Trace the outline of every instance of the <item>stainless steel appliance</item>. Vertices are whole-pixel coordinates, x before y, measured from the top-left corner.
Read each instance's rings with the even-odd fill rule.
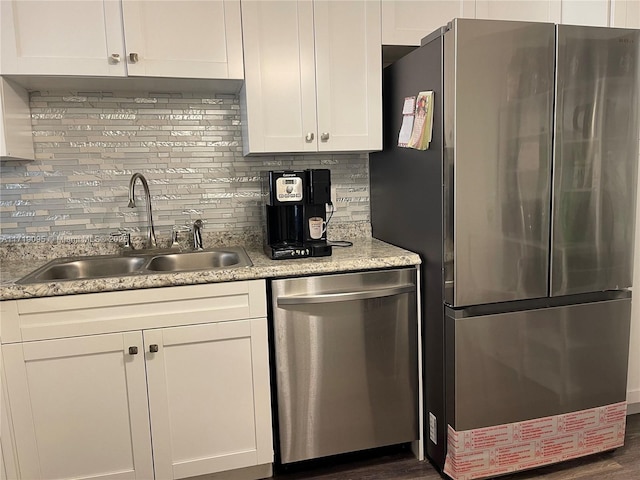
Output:
[[[520,22],[457,19],[421,41],[423,45],[385,69],[383,77],[384,119],[384,151],[370,155],[371,209],[373,236],[422,254],[422,300],[427,446],[427,454],[438,467],[444,468],[449,441],[457,442],[456,433],[603,407],[625,401],[628,354],[638,147],[639,31]],[[433,135],[429,149],[422,151],[397,146],[405,98],[430,90],[435,92]],[[580,455],[593,452],[577,444]]]
[[[282,464],[341,453],[418,440],[418,384],[416,268],[276,280],[272,281],[273,336],[278,420],[279,456]]]
[[[307,257],[330,256],[333,248],[327,242],[327,229],[326,206],[331,203],[331,190],[330,169],[308,169],[301,171],[265,171],[262,179],[263,195],[266,201],[264,207],[265,242],[264,251],[271,259],[285,259]]]

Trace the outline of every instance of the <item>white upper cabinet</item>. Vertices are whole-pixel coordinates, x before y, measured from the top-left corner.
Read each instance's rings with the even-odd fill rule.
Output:
[[[610,21],[609,25],[613,27],[630,28],[635,28],[640,29],[640,2],[637,0],[611,0],[611,8]]]
[[[111,0],[88,0],[82,1],[58,0],[27,1],[23,0],[1,0],[0,4],[1,28],[1,74],[89,75],[126,76],[126,68],[123,60],[124,50],[120,2]]]
[[[344,151],[370,151],[380,149],[382,144],[381,97],[381,36],[379,3],[364,0],[341,2],[323,0],[277,1],[249,1],[242,1],[242,12],[245,70],[245,84],[241,95],[245,154],[257,153]]]
[[[3,78],[0,78],[0,159],[35,159],[32,135],[32,127],[30,114],[28,93],[25,89]]]
[[[629,28],[640,28],[640,2],[636,0],[495,0],[476,0],[476,18],[531,21],[552,22],[565,24]]]
[[[609,26],[610,0],[562,0],[561,15],[561,23],[565,24],[578,25],[603,26]]]
[[[640,1],[636,0],[430,0],[426,1],[404,0],[380,0],[382,8],[382,45],[420,45],[421,38],[457,17],[500,20],[530,21],[549,22],[578,25],[605,26],[627,28],[640,28]]]
[[[241,96],[243,120],[245,154],[250,153],[300,151],[317,151],[316,132],[316,99],[313,18],[313,5],[309,2],[271,1],[267,2],[242,0],[242,13],[245,71],[245,85]],[[315,137],[307,142],[304,137],[308,131]]]
[[[624,28],[640,28],[640,1],[636,0],[562,0],[562,4],[561,23],[576,25],[605,26]]]
[[[1,4],[2,46],[1,74],[43,75],[131,76],[242,79],[242,55],[240,11],[239,0],[180,1],[100,0],[73,1],[69,0],[2,0]]]
[[[476,0],[476,18],[483,19],[506,20],[528,21],[549,22],[561,22],[561,0]]]
[[[382,149],[382,103],[380,9],[376,3],[368,1],[338,2],[328,0],[314,2],[317,106],[319,145],[318,151],[377,150]]]
[[[211,1],[196,0],[192,1],[156,1],[122,0],[128,76],[145,76],[243,79],[241,24],[239,0]]]
[[[475,18],[475,0],[435,0],[420,2],[413,0],[381,0],[382,14],[382,45],[397,45],[420,46],[422,38],[440,27],[445,26],[454,18]]]

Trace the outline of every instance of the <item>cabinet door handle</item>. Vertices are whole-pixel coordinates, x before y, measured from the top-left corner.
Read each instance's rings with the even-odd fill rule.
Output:
[[[131,63],[137,63],[139,59],[138,53],[133,53],[133,52],[129,54],[129,59]]]
[[[156,344],[151,344],[149,348],[149,351],[152,353],[157,353],[159,349],[158,345]]]
[[[306,134],[305,139],[308,144],[314,140],[314,133],[312,132],[310,132]]]
[[[325,132],[321,134],[321,141],[325,142],[329,140],[330,134],[327,132]]]
[[[128,350],[130,355],[136,355],[138,352],[138,347],[136,346],[130,346]]]
[[[112,63],[117,64],[121,62],[120,54],[116,53],[112,53],[110,57]]]

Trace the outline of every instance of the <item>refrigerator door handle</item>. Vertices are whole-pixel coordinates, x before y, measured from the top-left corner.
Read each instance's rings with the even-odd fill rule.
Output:
[[[277,297],[277,306],[286,305],[294,305],[311,304],[328,303],[360,300],[369,299],[392,296],[401,294],[414,292],[416,287],[413,283],[399,286],[388,288],[342,293],[337,293],[314,295],[300,295],[285,297]]]

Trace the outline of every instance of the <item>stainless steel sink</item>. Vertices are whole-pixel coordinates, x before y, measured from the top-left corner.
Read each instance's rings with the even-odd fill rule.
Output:
[[[121,276],[193,271],[200,270],[213,270],[225,268],[238,268],[253,265],[243,247],[224,247],[197,252],[169,253],[156,255],[146,252],[140,255],[130,254],[126,256],[101,256],[66,258],[52,261],[17,281],[18,285],[51,281],[63,281]]]
[[[253,265],[243,248],[236,247],[231,248],[223,248],[212,250],[187,253],[181,253],[162,255],[157,256],[151,259],[146,269],[151,271],[166,272],[177,272],[203,270],[222,268],[248,266]]]
[[[18,283],[31,283],[44,282],[54,280],[67,280],[88,279],[131,274],[133,272],[139,271],[148,260],[148,258],[142,257],[128,257],[98,256],[96,257],[86,257],[70,258],[55,260],[49,263],[18,281]]]

